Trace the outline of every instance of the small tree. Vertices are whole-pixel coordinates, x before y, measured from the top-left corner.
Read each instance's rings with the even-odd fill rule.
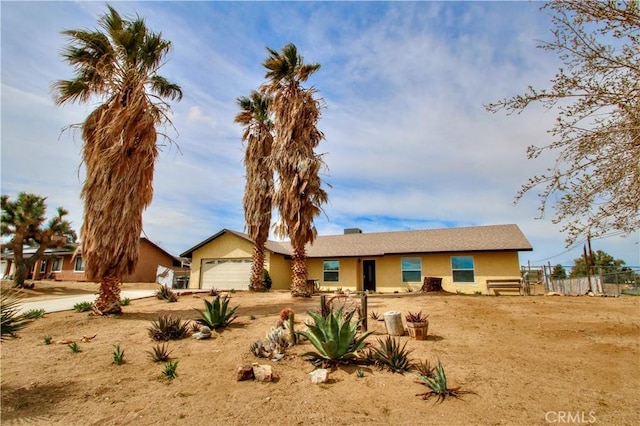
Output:
[[[564,267],[560,264],[556,264],[558,265],[555,265],[551,273],[551,278],[554,279],[566,279],[567,277],[566,271]]]
[[[624,261],[620,259],[616,259],[609,254],[601,250],[598,250],[593,253],[593,273],[613,277],[618,274],[624,273],[623,265],[625,265]],[[583,256],[578,258],[574,259],[574,266],[571,271],[570,277],[581,277],[589,275],[589,262]],[[604,279],[608,282],[610,280]]]
[[[63,247],[69,242],[76,242],[76,233],[71,227],[71,223],[63,218],[69,213],[62,207],[58,207],[56,215],[43,227],[45,220],[46,206],[45,202],[46,197],[25,193],[20,193],[15,201],[10,201],[8,195],[1,195],[1,235],[11,237],[7,245],[13,252],[16,271],[14,277],[15,287],[22,287],[28,273],[36,262],[41,258],[46,249],[56,247]],[[37,247],[36,251],[32,256],[25,258],[22,251],[25,245]]]
[[[640,13],[637,0],[603,1],[565,0],[546,2],[542,8],[551,13],[554,40],[540,45],[542,49],[556,53],[564,64],[552,80],[550,90],[529,88],[526,93],[488,105],[487,109],[493,113],[504,108],[508,113],[521,112],[532,103],[540,103],[549,109],[556,108],[559,115],[550,133],[556,140],[545,146],[529,146],[527,154],[530,159],[536,158],[546,151],[556,151],[558,155],[554,166],[545,173],[531,178],[518,193],[517,200],[536,187],[542,186],[540,216],[544,216],[548,201],[557,199],[554,223],[563,223],[562,232],[568,232],[567,243],[572,244],[581,236],[598,236],[615,230],[628,234],[640,227],[640,168],[638,162],[640,154]]]

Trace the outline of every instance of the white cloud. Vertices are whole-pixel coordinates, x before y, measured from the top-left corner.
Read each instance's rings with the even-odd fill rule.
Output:
[[[514,206],[514,195],[527,179],[552,164],[552,154],[535,161],[526,160],[526,146],[547,144],[554,114],[535,107],[518,116],[486,113],[483,104],[520,93],[530,84],[543,88],[558,68],[557,59],[535,47],[538,39],[548,38],[548,23],[535,2],[297,2],[293,3],[195,2],[128,2],[115,5],[124,16],[142,15],[150,27],[174,43],[162,75],[183,87],[183,102],[171,104],[173,128],[163,129],[178,145],[163,146],[156,168],[154,201],[144,215],[146,234],[177,255],[224,227],[243,230],[242,194],[244,187],[242,128],[232,120],[237,112],[236,99],[261,85],[264,75],[265,45],[277,49],[293,41],[308,62],[321,62],[322,68],[310,78],[327,104],[319,126],[327,138],[318,149],[326,154],[330,202],[315,223],[321,233],[341,233],[344,227],[361,227],[365,232],[481,224],[518,223],[536,249],[521,255],[521,260],[561,259],[563,263],[577,257],[575,250],[557,257],[564,249],[564,237],[548,218],[537,220],[537,197],[533,193]],[[71,211],[77,229],[81,225],[82,205],[79,199],[83,169],[78,176],[82,143],[73,133],[59,133],[64,126],[80,122],[95,105],[54,107],[49,86],[57,79],[70,78],[73,70],[61,61],[62,28],[96,28],[96,17],[105,11],[103,3],[8,2],[2,4],[2,193],[34,192],[49,196],[50,210],[61,204]],[[593,241],[631,264],[640,264],[637,237]]]

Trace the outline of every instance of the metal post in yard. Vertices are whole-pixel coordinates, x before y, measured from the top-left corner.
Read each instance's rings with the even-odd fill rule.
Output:
[[[364,293],[361,296],[361,309],[362,319],[361,319],[363,331],[367,332],[368,328],[367,319],[368,319],[367,304],[367,295],[368,294]]]

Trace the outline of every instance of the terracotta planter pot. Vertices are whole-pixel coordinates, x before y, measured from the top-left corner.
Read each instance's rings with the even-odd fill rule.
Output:
[[[419,340],[426,340],[428,332],[429,320],[417,323],[407,322],[407,329],[408,333],[412,339]]]

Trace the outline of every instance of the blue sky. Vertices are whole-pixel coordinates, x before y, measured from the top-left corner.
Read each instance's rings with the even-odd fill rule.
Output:
[[[264,81],[265,46],[277,49],[292,41],[307,61],[323,65],[309,80],[326,103],[319,126],[327,138],[319,146],[328,167],[323,176],[331,199],[315,222],[320,235],[340,234],[344,228],[358,227],[369,232],[512,223],[518,224],[535,249],[520,254],[521,263],[570,265],[582,252],[582,243],[567,252],[562,234],[549,216],[538,220],[538,198],[534,192],[514,206],[514,197],[523,182],[552,165],[553,155],[527,161],[526,146],[548,144],[555,113],[535,106],[518,115],[489,114],[482,105],[523,92],[529,84],[545,88],[560,64],[555,56],[536,48],[540,40],[550,40],[549,18],[532,2],[111,2],[122,15],[144,17],[149,27],[174,43],[161,74],[183,87],[184,99],[173,105],[173,128],[162,129],[179,145],[164,145],[156,167],[154,200],[143,216],[146,236],[176,255],[224,228],[243,231],[242,195],[244,184],[242,128],[233,122],[237,97],[247,95]],[[66,42],[59,32],[64,29],[97,28],[97,18],[107,9],[103,2],[1,2],[1,192],[14,197],[20,190],[47,196],[50,213],[59,205],[68,209],[75,229],[82,224],[82,204],[79,195],[83,179],[80,134],[62,129],[81,120],[97,105],[56,107],[52,102],[51,82],[72,77],[72,69],[61,60],[60,52]],[[592,248],[606,251],[632,266],[640,266],[640,231],[627,237],[613,236],[592,241]]]

